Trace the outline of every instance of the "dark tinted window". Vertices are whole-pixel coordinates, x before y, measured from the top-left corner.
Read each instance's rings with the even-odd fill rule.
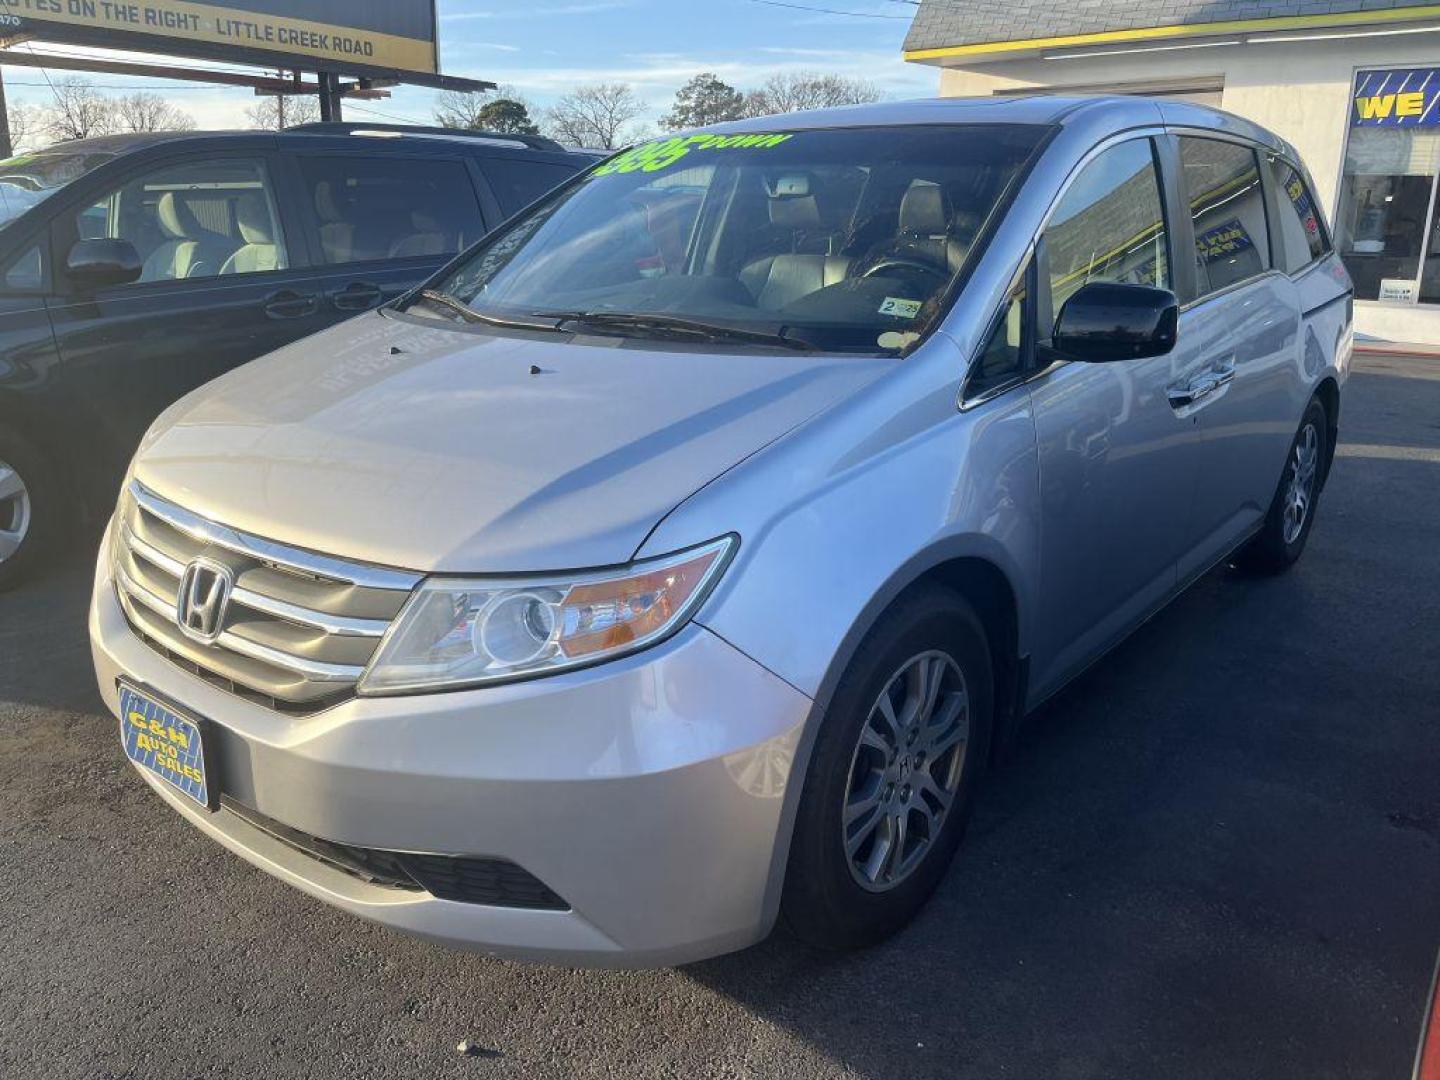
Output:
[[[503,211],[507,216],[516,213],[574,175],[576,170],[562,165],[513,159],[485,159],[479,163]]]
[[[1279,206],[1279,220],[1276,225],[1283,242],[1285,269],[1290,272],[1298,270],[1324,255],[1327,247],[1314,198],[1298,171],[1283,159],[1272,157],[1269,162],[1276,189]]]
[[[45,283],[44,264],[44,248],[38,244],[24,251],[4,270],[3,280],[6,290],[25,291],[37,291],[43,288]]]
[[[1151,140],[1136,138],[1105,150],[1084,167],[1055,210],[1044,233],[1053,313],[1058,316],[1066,300],[1084,285],[1091,282],[1142,284],[1170,289],[1168,240]]]
[[[1023,283],[1007,300],[1004,311],[985,346],[975,361],[966,389],[966,398],[973,399],[991,390],[1014,381],[1024,374],[1025,362],[1025,327],[1029,300]]]
[[[1199,292],[1203,296],[1249,278],[1270,268],[1268,232],[1257,155],[1249,146],[1209,139],[1181,137],[1179,141],[1185,186],[1194,224]]]
[[[289,260],[272,185],[265,164],[256,160],[220,158],[209,161],[187,161],[165,164],[144,173],[79,209],[74,218],[76,233],[83,239],[115,238],[131,242],[144,263],[140,283],[270,272],[287,268]]]
[[[431,159],[337,157],[304,159],[302,165],[307,190],[314,209],[323,260],[330,265],[389,259],[453,255],[477,239],[485,231],[475,192],[467,169],[461,162]]]

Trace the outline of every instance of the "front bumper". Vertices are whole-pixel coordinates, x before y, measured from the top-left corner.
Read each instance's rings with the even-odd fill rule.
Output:
[[[124,618],[102,557],[90,613],[92,649],[101,692],[118,718],[117,679],[123,676],[212,722],[216,736],[207,766],[228,797],[285,826],[330,842],[379,850],[507,859],[536,877],[571,905],[568,911],[531,910],[455,902],[369,883],[314,858],[228,811],[206,812],[145,771],[141,774],[174,809],[223,845],[268,872],[343,910],[431,939],[506,957],[592,965],[653,966],[682,963],[744,947],[766,936],[774,917],[784,850],[786,790],[810,699],[710,632],[694,624],[658,648],[598,668],[481,690],[409,697],[354,699],[309,718],[283,715],[237,698],[168,662],[135,636]]]

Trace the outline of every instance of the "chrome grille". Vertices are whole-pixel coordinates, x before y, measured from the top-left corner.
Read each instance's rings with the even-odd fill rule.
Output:
[[[124,494],[111,543],[117,592],[132,628],[162,655],[214,683],[288,711],[314,711],[350,695],[386,631],[419,580],[420,575],[344,561],[245,534],[202,517],[159,497],[135,481]],[[232,571],[234,582],[224,620],[212,645],[183,633],[177,620],[178,592],[186,567],[198,557],[220,563]]]

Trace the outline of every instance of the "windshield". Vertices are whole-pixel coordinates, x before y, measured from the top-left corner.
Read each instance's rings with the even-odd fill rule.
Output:
[[[493,235],[453,271],[414,301],[437,316],[520,325],[519,319],[551,318],[551,327],[633,336],[714,334],[828,350],[899,351],[914,343],[945,302],[953,280],[965,271],[977,239],[1008,198],[1011,186],[1047,129],[1029,126],[953,125],[803,131],[676,137],[645,143],[611,159]]]
[[[0,162],[0,226],[4,225],[69,184],[115,156],[108,153],[85,153],[56,151],[13,157]]]

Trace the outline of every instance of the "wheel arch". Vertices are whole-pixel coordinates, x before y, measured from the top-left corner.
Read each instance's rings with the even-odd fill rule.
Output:
[[[994,763],[1013,743],[1025,710],[1028,659],[1024,646],[1025,613],[1023,594],[1015,587],[1020,575],[998,543],[987,537],[961,537],[940,543],[918,554],[892,575],[857,616],[834,655],[817,690],[794,757],[765,900],[764,923],[768,930],[778,915],[796,818],[816,739],[841,677],[876,624],[898,601],[920,589],[944,588],[956,591],[974,606],[986,629],[995,675],[996,710],[989,765]]]

